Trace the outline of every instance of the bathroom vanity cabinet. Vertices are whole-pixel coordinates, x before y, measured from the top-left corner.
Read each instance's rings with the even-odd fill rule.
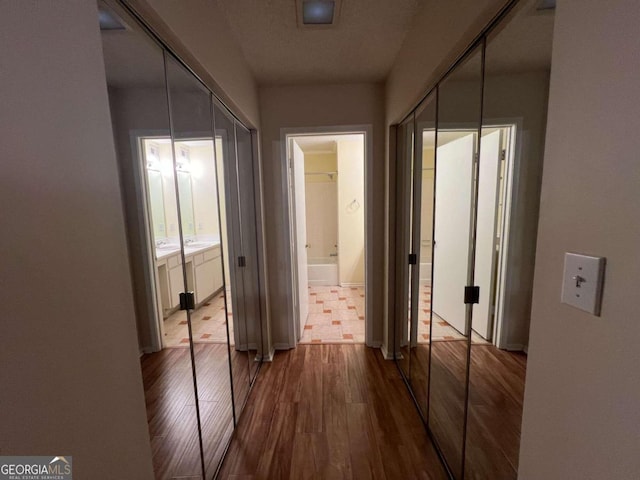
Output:
[[[223,280],[222,261],[220,245],[214,243],[201,247],[185,247],[185,267],[187,286],[187,290],[195,292],[195,298],[196,306],[201,305],[223,287]],[[163,314],[165,318],[173,312],[179,306],[179,294],[184,292],[184,276],[182,268],[182,258],[179,250],[156,250],[156,267]]]

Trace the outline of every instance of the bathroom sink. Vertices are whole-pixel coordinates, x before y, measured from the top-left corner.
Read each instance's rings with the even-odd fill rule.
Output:
[[[192,242],[190,243],[185,243],[185,248],[201,248],[213,246],[215,244],[212,242]]]
[[[179,249],[179,245],[175,244],[163,244],[155,247],[158,250],[175,250]]]

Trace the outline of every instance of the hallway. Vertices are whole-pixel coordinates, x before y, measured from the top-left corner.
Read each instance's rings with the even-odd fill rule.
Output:
[[[273,362],[264,364],[233,438],[218,479],[280,479],[327,478],[361,479],[368,478],[391,479],[442,479],[447,478],[431,442],[428,438],[416,409],[394,363],[383,360],[380,352],[361,345],[301,345],[296,349],[277,353]]]

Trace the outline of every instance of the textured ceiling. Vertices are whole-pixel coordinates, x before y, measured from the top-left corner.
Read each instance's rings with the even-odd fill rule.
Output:
[[[343,0],[337,25],[327,28],[298,28],[296,13],[296,0],[211,0],[218,3],[258,83],[264,85],[315,83],[367,82],[384,80],[394,61],[415,15],[425,4],[426,0]]]

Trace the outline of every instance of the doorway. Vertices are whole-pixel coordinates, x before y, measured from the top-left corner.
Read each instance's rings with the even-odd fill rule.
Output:
[[[365,226],[366,212],[365,190],[366,132],[324,132],[319,133],[302,133],[286,136],[287,179],[289,206],[292,269],[293,328],[296,343],[311,344],[334,343],[365,343],[367,327],[366,300],[366,230]]]
[[[470,257],[459,252],[470,252],[469,244],[475,237],[474,284],[480,287],[480,297],[474,313],[471,341],[478,344],[499,344],[499,333],[502,329],[506,284],[506,257],[508,253],[508,227],[510,222],[512,179],[514,165],[516,124],[484,126],[481,131],[480,169],[475,173],[467,159],[477,156],[477,130],[443,130],[438,133],[437,163],[435,181],[429,171],[434,169],[433,161],[423,163],[423,174],[432,178],[429,192],[435,188],[435,195],[422,196],[430,205],[423,205],[422,214],[428,216],[426,224],[430,225],[435,212],[433,236],[433,286],[421,284],[420,293],[426,296],[421,300],[433,314],[431,329],[431,341],[465,340],[466,324],[464,304],[458,301],[459,285],[465,283]],[[449,219],[462,217],[472,204],[474,175],[478,175],[477,210],[477,231],[472,235],[470,224],[462,223],[453,226]],[[423,132],[423,147],[427,150],[433,143],[433,132]],[[415,335],[419,342],[428,343],[429,335]],[[437,293],[431,302],[431,288]],[[428,159],[429,155],[425,153],[422,158]]]

